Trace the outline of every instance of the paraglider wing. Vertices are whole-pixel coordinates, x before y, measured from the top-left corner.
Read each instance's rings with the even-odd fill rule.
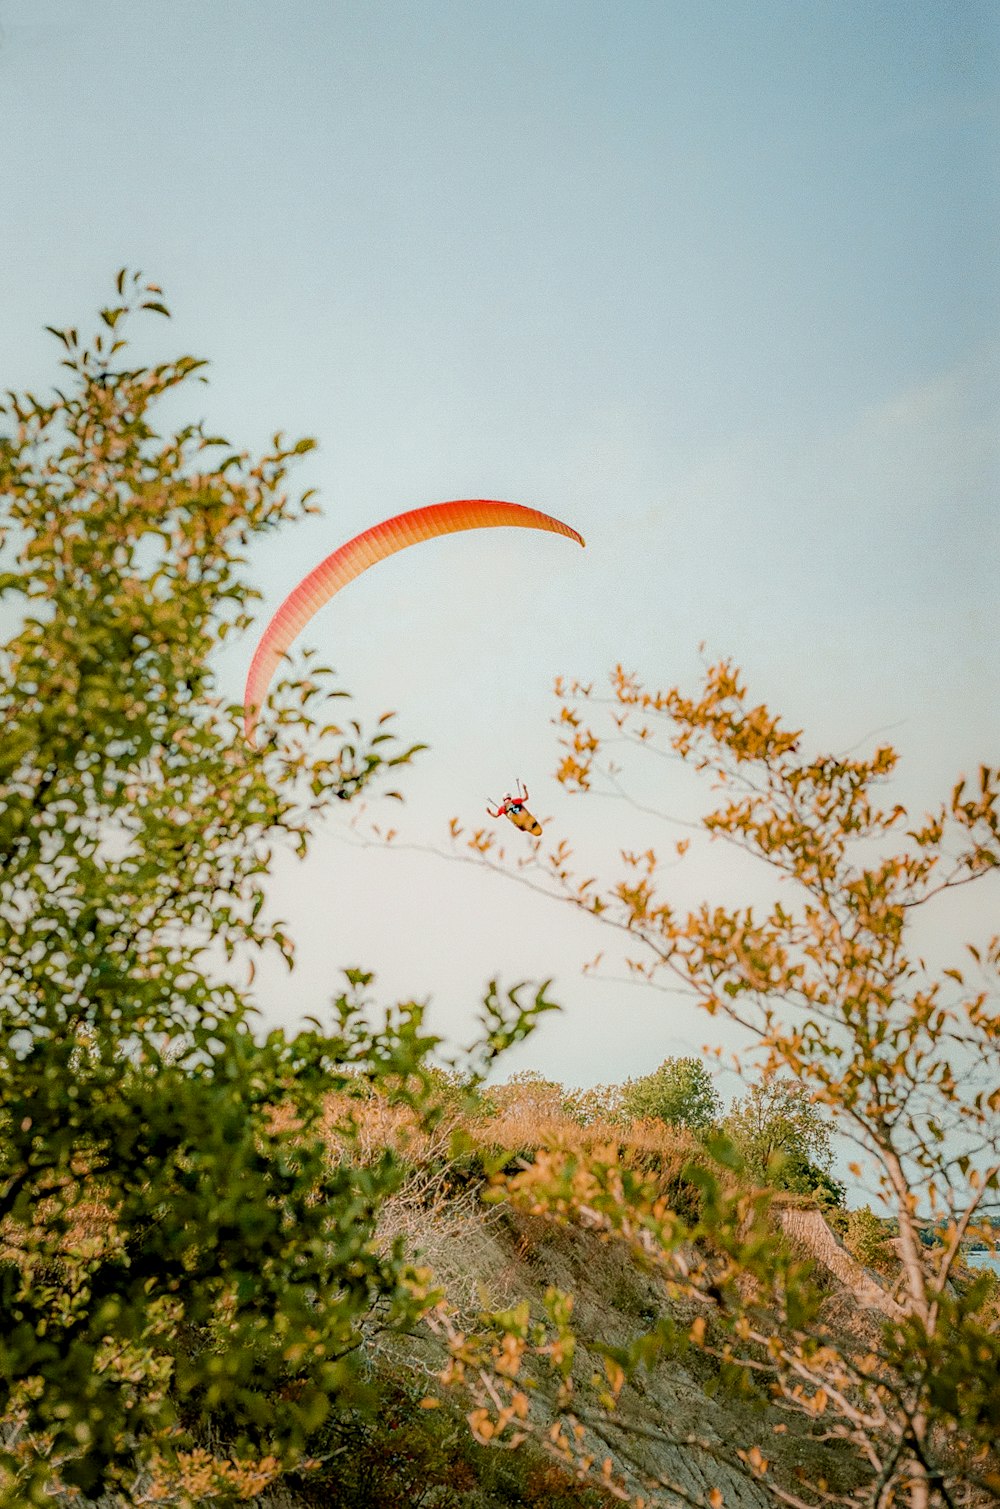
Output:
[[[244,727],[247,740],[252,746],[257,716],[274,673],[283,655],[318,609],[352,579],[391,554],[436,536],[465,530],[506,526],[537,529],[563,535],[584,545],[578,531],[539,510],[513,503],[482,499],[465,499],[435,504],[405,512],[368,529],[330,554],[290,593],[271,619],[256,649],[248,675],[244,698]]]

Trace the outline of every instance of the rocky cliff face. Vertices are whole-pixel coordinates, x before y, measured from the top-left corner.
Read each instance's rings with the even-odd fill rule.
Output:
[[[874,1311],[888,1317],[899,1317],[902,1311],[879,1275],[866,1268],[850,1253],[832,1230],[817,1208],[781,1207],[778,1214],[783,1231],[841,1286],[860,1310]]]
[[[769,1479],[794,1490],[796,1483],[826,1478],[832,1487],[850,1488],[854,1463],[806,1433],[773,1434],[778,1420],[765,1392],[750,1378],[736,1388],[700,1353],[663,1360],[623,1389],[615,1415],[600,1406],[598,1392],[582,1387],[574,1402],[582,1425],[574,1448],[608,1464],[611,1477],[648,1503],[724,1503],[727,1509],[762,1509],[776,1500],[736,1454],[759,1448],[771,1464]],[[511,1308],[525,1300],[538,1313],[549,1285],[573,1293],[579,1379],[603,1373],[594,1344],[626,1345],[648,1330],[671,1302],[658,1279],[637,1264],[622,1245],[593,1232],[482,1204],[474,1190],[442,1201],[399,1200],[386,1219],[385,1237],[402,1236],[434,1271],[461,1320],[471,1323],[480,1311]],[[447,1452],[401,1502],[420,1504],[425,1509],[497,1509],[508,1504],[599,1509],[618,1501],[597,1488],[587,1487],[543,1458],[548,1432],[557,1414],[554,1385],[539,1378],[530,1398],[529,1439],[514,1452],[475,1446],[462,1419],[462,1400],[446,1395],[443,1409],[419,1413],[418,1395],[432,1391],[446,1355],[442,1341],[427,1328],[403,1340],[373,1331],[367,1340],[369,1369],[383,1387],[405,1382],[415,1423],[441,1438],[443,1418],[450,1420]],[[841,1318],[863,1330],[896,1307],[876,1275],[869,1274],[851,1257],[817,1210],[789,1207],[776,1213],[790,1239],[814,1257]],[[287,1491],[260,1500],[261,1509],[300,1509],[316,1503],[344,1509],[392,1509],[397,1486],[373,1483],[369,1497],[359,1485],[328,1480],[324,1496]],[[365,1447],[387,1463],[394,1435],[387,1416],[383,1440],[375,1429]]]

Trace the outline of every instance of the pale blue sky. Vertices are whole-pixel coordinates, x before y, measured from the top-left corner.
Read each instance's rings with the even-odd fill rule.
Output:
[[[176,317],[149,353],[193,349],[213,361],[203,416],[236,441],[260,447],[277,426],[321,441],[301,480],[320,486],[324,517],[260,547],[252,562],[267,614],[315,560],[362,528],[401,509],[466,494],[505,497],[552,511],[585,533],[586,553],[544,536],[468,536],[413,551],[358,582],[308,630],[368,714],[398,707],[403,731],[433,746],[409,781],[404,826],[416,841],[435,842],[452,813],[478,822],[484,798],[523,776],[555,831],[609,856],[619,844],[620,810],[566,799],[555,785],[549,690],[556,672],[599,678],[619,658],[656,681],[692,680],[699,642],[742,663],[755,692],[831,748],[888,725],[905,758],[899,796],[930,806],[959,771],[1000,758],[997,632],[998,105],[1000,8],[977,0],[660,0],[656,3],[226,0],[0,0],[0,122],[6,195],[0,234],[0,387],[48,383],[56,358],[43,324],[85,321],[121,264],[141,267],[163,285]],[[297,977],[264,971],[261,1004],[278,1020],[318,1009],[345,963],[376,968],[388,992],[434,994],[441,1028],[460,1031],[484,979],[555,973],[566,1015],[550,1022],[517,1058],[569,1083],[622,1078],[710,1039],[717,1027],[682,1004],[579,980],[578,966],[602,941],[556,908],[422,855],[357,852],[331,830],[308,866],[281,874],[277,898],[302,946]],[[226,689],[238,698],[253,644],[246,641],[221,664]]]

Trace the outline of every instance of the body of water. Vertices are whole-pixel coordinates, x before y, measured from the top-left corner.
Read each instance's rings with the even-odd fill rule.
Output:
[[[981,1268],[985,1267],[990,1268],[1000,1276],[1000,1253],[992,1253],[985,1250],[977,1251],[966,1251],[963,1255],[966,1262],[970,1267]]]

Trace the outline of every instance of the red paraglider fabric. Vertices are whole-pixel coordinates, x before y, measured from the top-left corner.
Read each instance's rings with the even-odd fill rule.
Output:
[[[367,569],[396,552],[433,537],[466,530],[507,526],[538,529],[566,536],[584,545],[583,537],[570,526],[538,510],[523,505],[487,499],[464,499],[430,505],[404,512],[366,530],[330,554],[297,585],[274,614],[257,647],[248,674],[244,699],[244,726],[247,739],[253,745],[256,720],[277,665],[309,620],[336,592]]]

